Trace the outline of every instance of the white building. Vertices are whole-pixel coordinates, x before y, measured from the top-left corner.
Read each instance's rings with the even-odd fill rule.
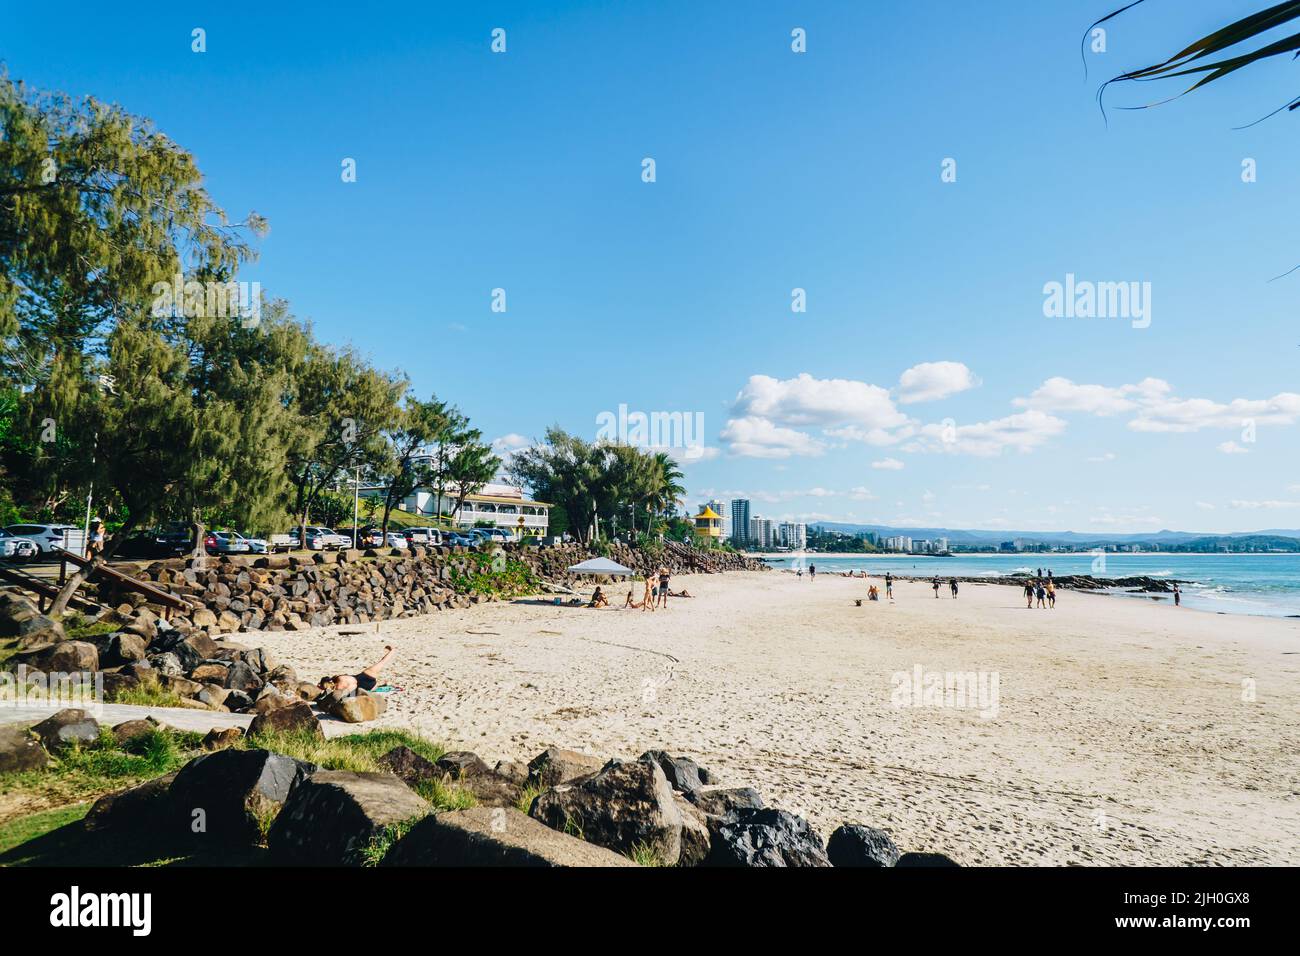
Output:
[[[545,537],[548,533],[550,504],[529,499],[520,487],[498,483],[488,483],[478,492],[466,496],[461,508],[457,511],[458,489],[454,486],[445,488],[441,503],[434,489],[418,488],[398,505],[402,511],[428,517],[441,515],[460,528],[489,525],[509,531],[518,538],[523,535]],[[385,493],[383,488],[362,488],[362,496],[381,496]]]
[[[807,543],[807,527],[805,523],[783,522],[778,527],[778,541],[780,546],[795,550],[805,550]]]
[[[775,522],[771,519],[756,515],[749,522],[749,543],[752,547],[763,548],[775,548]]]

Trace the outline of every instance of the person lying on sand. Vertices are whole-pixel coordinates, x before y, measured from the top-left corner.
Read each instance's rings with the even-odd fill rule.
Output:
[[[642,606],[641,605],[633,601],[633,593],[632,589],[629,589],[626,596],[625,603],[622,607],[625,609],[636,609]]]
[[[675,592],[669,591],[669,596],[681,598],[689,598],[694,597],[684,588],[681,592]]]
[[[318,685],[327,693],[339,693],[345,696],[355,696],[357,690],[372,691],[378,684],[378,678],[381,671],[391,660],[395,653],[393,646],[385,646],[385,652],[380,660],[354,675],[335,675],[331,677],[322,678]]]
[[[608,607],[609,602],[607,598],[603,593],[600,587],[597,587],[590,601],[587,605],[588,608],[601,608]]]

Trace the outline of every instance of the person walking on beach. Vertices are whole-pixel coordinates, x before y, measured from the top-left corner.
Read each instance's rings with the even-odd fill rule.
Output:
[[[669,586],[670,576],[667,568],[661,566],[658,577],[659,585],[658,591],[659,595],[656,603],[666,607],[669,594]]]
[[[939,579],[937,575],[933,578],[932,585],[935,599],[938,599],[939,595],[940,583]]]
[[[1054,609],[1056,596],[1054,583],[1050,577],[1046,585],[1046,591],[1049,608]]]
[[[953,599],[957,599],[959,590],[958,586],[958,582],[956,578],[952,577],[949,582],[951,591],[951,595]]]
[[[893,580],[892,573],[887,572],[885,576],[886,597],[892,600],[893,598],[893,590],[892,592]]]
[[[1024,591],[1027,602],[1027,608],[1032,610],[1035,591],[1034,582],[1028,579],[1025,584]]]
[[[1039,608],[1046,608],[1046,590],[1041,581],[1040,581],[1036,588],[1037,606]]]
[[[644,586],[643,600],[641,605],[643,612],[647,610],[651,611],[655,611],[654,598],[654,589],[652,584],[653,576],[647,575],[645,579]]]
[[[810,564],[809,569],[810,581],[815,579],[816,568],[814,564]]]
[[[1175,583],[1173,591],[1175,607],[1181,606],[1181,591],[1179,585]]]

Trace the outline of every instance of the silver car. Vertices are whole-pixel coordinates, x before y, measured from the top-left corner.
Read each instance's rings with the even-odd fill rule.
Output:
[[[0,529],[0,559],[12,561],[27,561],[34,560],[40,553],[40,547],[31,539],[17,536],[4,529]]]
[[[13,536],[25,538],[33,542],[42,554],[49,554],[62,547],[65,530],[75,531],[80,530],[77,526],[62,524],[14,524],[2,529]]]

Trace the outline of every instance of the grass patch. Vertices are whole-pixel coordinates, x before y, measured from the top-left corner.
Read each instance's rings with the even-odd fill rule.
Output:
[[[0,854],[6,854],[15,848],[41,837],[66,825],[80,821],[93,805],[89,802],[83,802],[36,813],[0,824]]]
[[[88,744],[73,744],[59,752],[46,769],[0,775],[0,794],[15,791],[40,792],[61,803],[76,803],[162,775],[178,768],[197,753],[200,735],[179,733],[160,727],[134,738],[120,749],[109,729],[102,728],[98,740]]]
[[[141,680],[136,686],[121,688],[111,698],[111,702],[123,704],[153,707],[182,707],[181,698],[173,692],[161,686],[156,677],[151,675]]]
[[[364,867],[377,867],[395,843],[406,835],[418,823],[429,814],[421,814],[388,826],[377,836],[372,840],[362,852]]]
[[[526,784],[515,804],[516,809],[525,814],[529,814],[533,801],[548,788],[535,782],[531,782]]]
[[[412,789],[418,794],[432,804],[434,811],[469,809],[478,804],[472,793],[453,784],[447,784],[437,779],[418,782]]]
[[[637,842],[626,855],[634,862],[641,866],[650,867],[663,867],[667,866],[655,850],[643,842]]]
[[[119,632],[122,628],[122,624],[117,618],[115,614],[110,614],[97,621],[85,617],[79,614],[75,614],[65,617],[62,622],[66,636],[71,640],[80,640],[90,637],[96,637]]]
[[[272,733],[243,738],[239,746],[246,748],[263,748],[315,764],[325,769],[355,772],[384,772],[378,762],[379,758],[395,747],[405,745],[431,761],[436,761],[446,751],[442,747],[406,732],[389,730],[376,730],[370,732],[322,740],[306,732]]]

